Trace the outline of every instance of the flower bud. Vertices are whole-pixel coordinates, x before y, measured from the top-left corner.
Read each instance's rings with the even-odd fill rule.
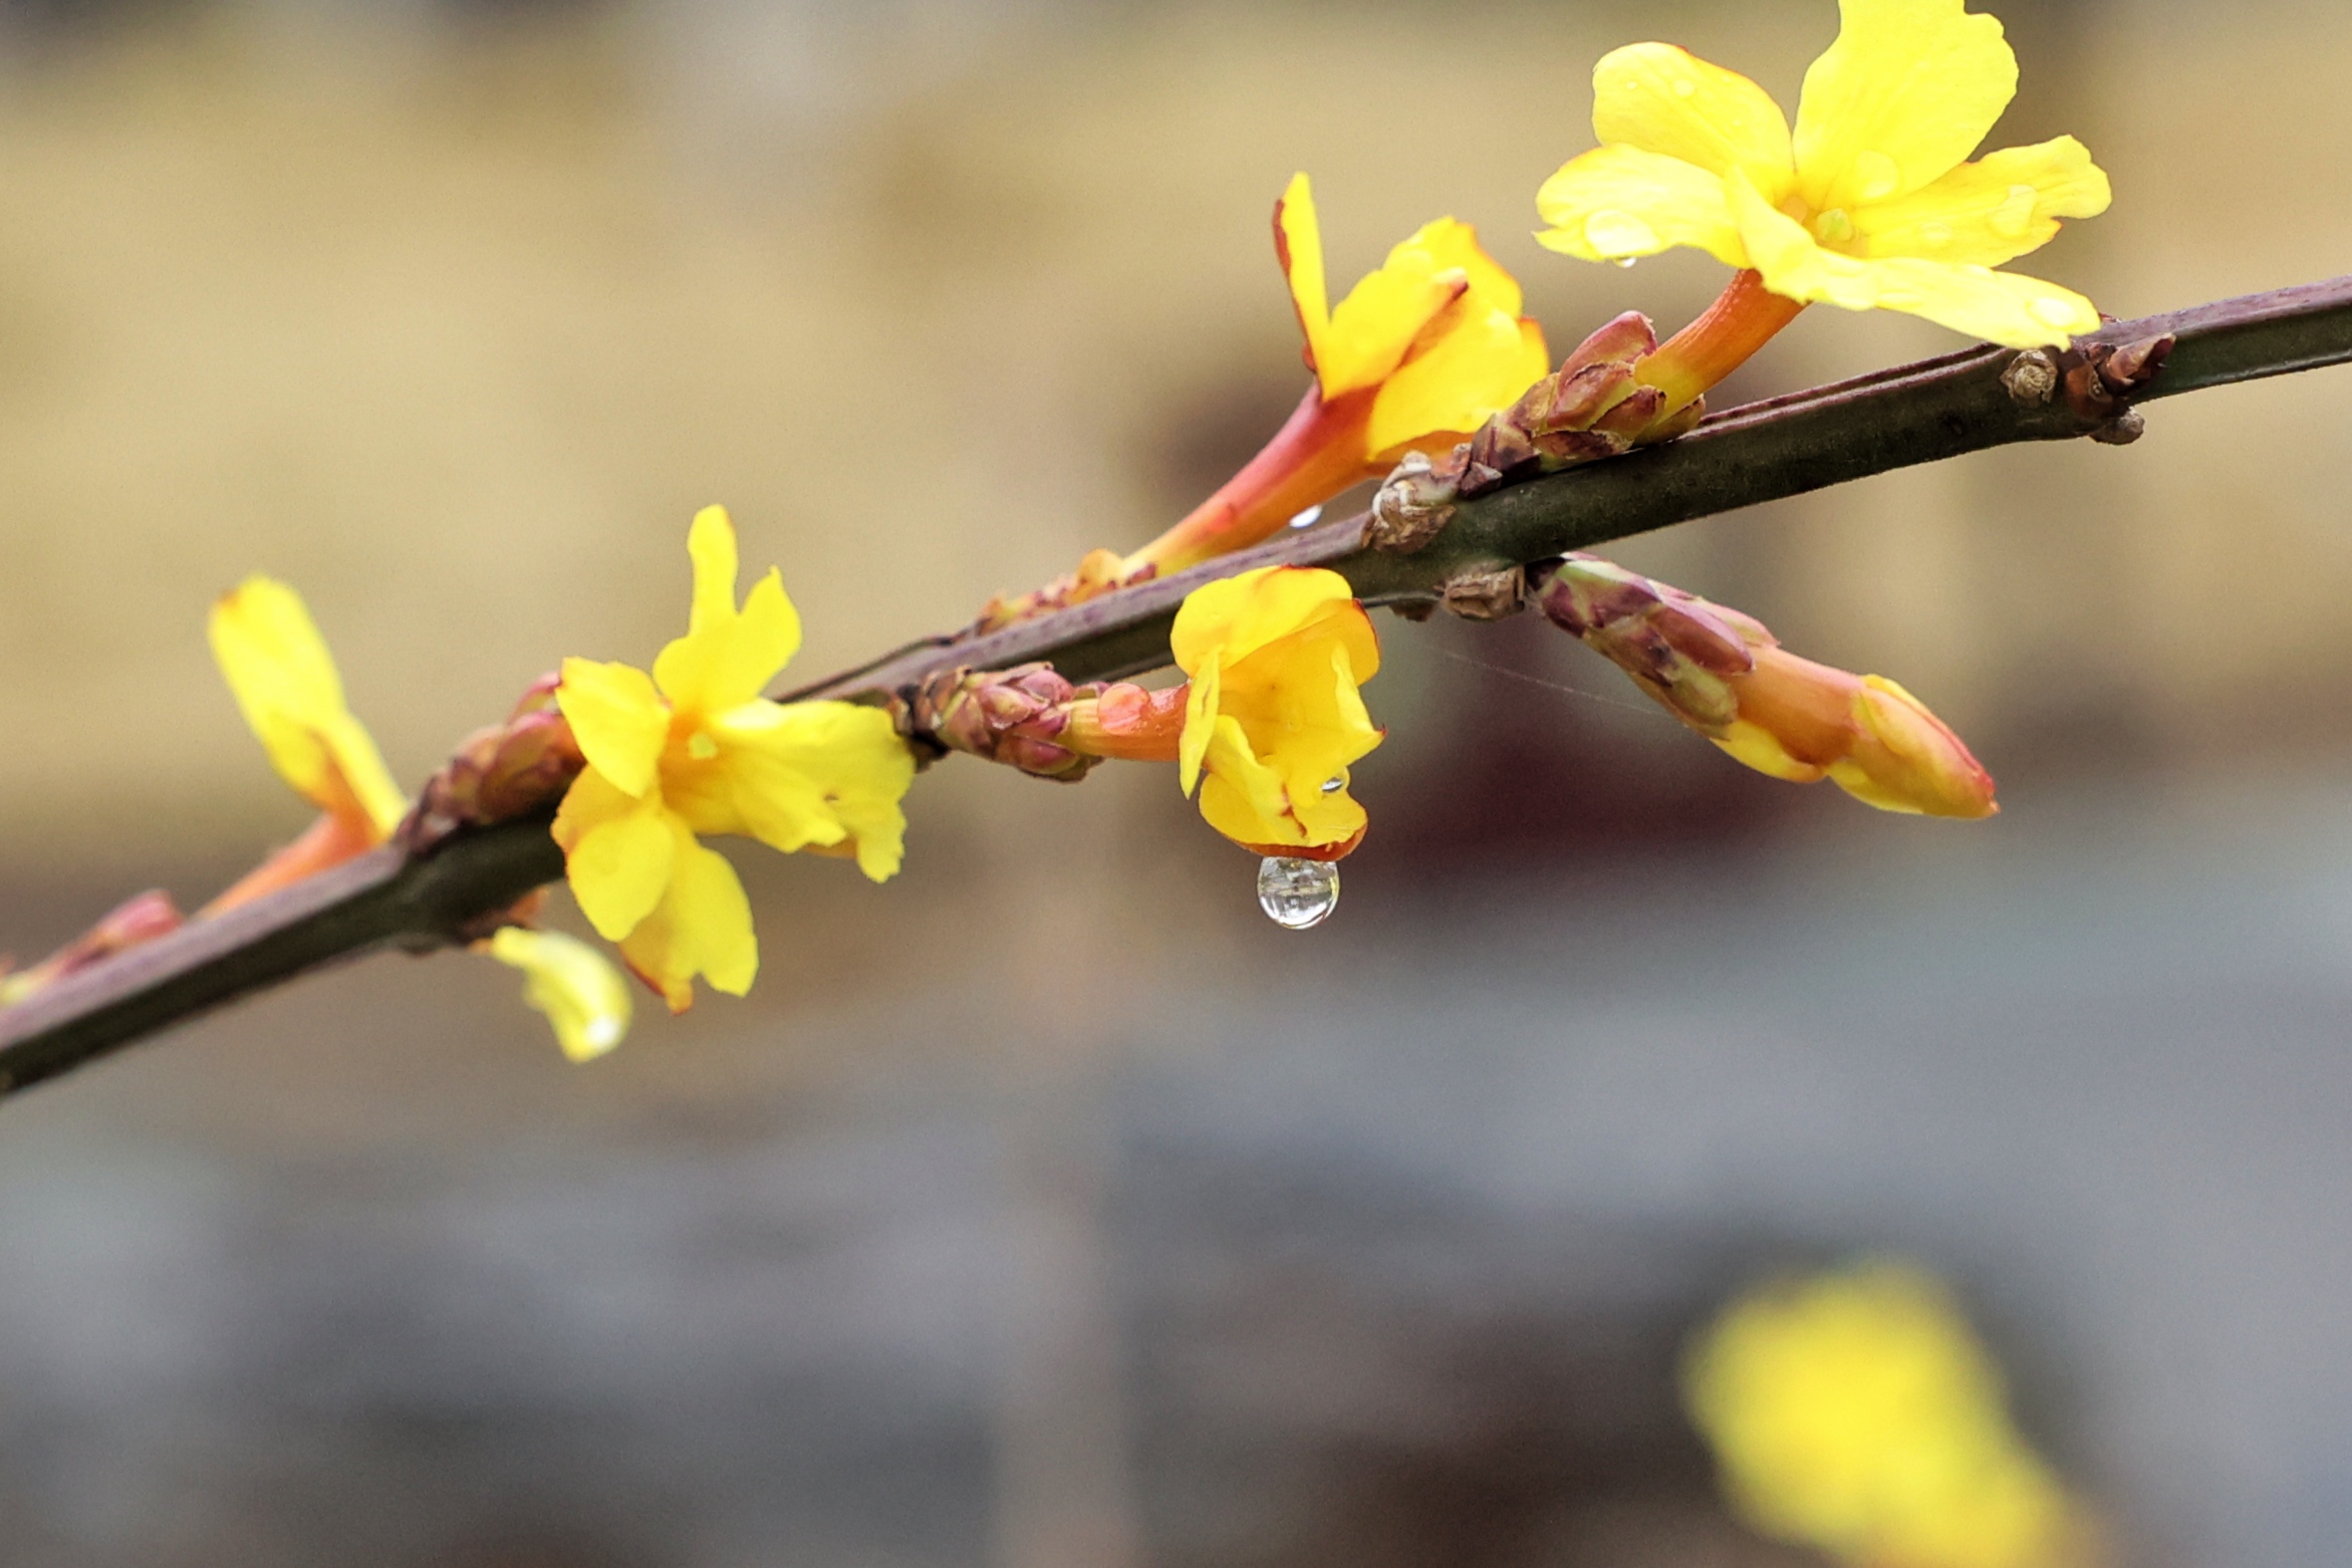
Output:
[[[1542,579],[1535,600],[1548,619],[1618,664],[1657,702],[1746,766],[1792,783],[1829,779],[1864,803],[1889,811],[1971,819],[1994,815],[1993,782],[1958,737],[1903,687],[1881,676],[1854,674],[1793,655],[1754,619],[1594,557],[1572,554]]]

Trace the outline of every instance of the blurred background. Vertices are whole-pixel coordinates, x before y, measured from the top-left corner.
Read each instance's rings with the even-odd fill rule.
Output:
[[[1356,775],[1375,822],[1332,922],[1302,937],[1259,917],[1252,866],[1145,766],[1063,790],[958,761],[917,780],[907,874],[878,890],[837,862],[739,852],[763,937],[762,982],[570,1069],[494,964],[383,957],[310,979],[0,1109],[0,1556],[35,1567],[731,1568],[1000,1564],[1010,1568],[1739,1568],[1821,1561],[1739,1525],[1677,1402],[1679,1348],[1733,1290],[1773,1270],[1896,1251],[1942,1272],[2004,1364],[2025,1434],[2107,1520],[2118,1564],[2333,1563],[2352,1524],[2352,455],[2338,371],[2160,403],[2141,445],[1993,452],[1626,543],[1622,560],[1762,616],[1799,653],[1896,676],[1953,721],[2004,785],[1991,824],[1904,821],[1740,771],[1544,628],[1390,623],[1371,704],[1391,739]],[[1534,187],[1589,141],[1589,66],[1614,44],[1661,36],[1754,75],[1785,102],[1836,24],[1830,0],[1435,4],[982,0],[9,0],[0,36],[0,947],[31,957],[151,884],[193,905],[307,821],[242,726],[203,646],[211,596],[261,569],[305,593],[395,772],[410,782],[565,653],[644,660],[682,623],[690,513],[719,500],[804,609],[807,676],[966,620],[983,600],[1154,534],[1255,449],[1303,384],[1266,214],[1293,169],[1314,173],[1335,284],[1442,211],[1476,222],[1562,350],[1628,304],[1679,326],[1722,281],[1704,256],[1591,269],[1535,247]],[[1995,144],[2077,132],[2115,177],[2118,204],[2029,261],[2124,317],[2336,274],[2352,248],[2351,12],[2302,0],[2006,0],[2025,83]],[[1934,327],[1816,310],[1756,360],[1717,406],[1955,347]]]

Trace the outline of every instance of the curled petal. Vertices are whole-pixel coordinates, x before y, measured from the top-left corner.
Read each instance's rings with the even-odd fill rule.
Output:
[[[1891,200],[1918,190],[1955,168],[1980,143],[2016,93],[2017,64],[1996,17],[1964,12],[1964,0],[1842,0],[1840,36],[1806,73],[1793,137],[1798,192],[1813,211],[1823,212]]]
[[[1496,309],[1478,313],[1388,377],[1375,398],[1365,437],[1365,446],[1375,454],[1441,435],[1448,441],[1466,436],[1545,375],[1549,362],[1540,329]]]
[[[1283,270],[1305,341],[1308,362],[1320,379],[1331,330],[1328,290],[1318,219],[1308,174],[1296,172],[1274,210],[1274,234],[1278,261]]]
[[[596,949],[563,933],[507,925],[494,933],[484,945],[490,956],[525,973],[525,1001],[546,1016],[567,1059],[581,1064],[609,1052],[626,1036],[634,1011],[629,988],[617,970]]]
[[[1734,268],[1751,264],[1725,198],[1725,180],[1690,162],[1628,145],[1605,145],[1574,158],[1544,182],[1536,197],[1539,213],[1551,227],[1535,235],[1544,246],[1586,260],[1621,260],[1654,255],[1677,245],[1702,249]]]
[[[1172,655],[1187,675],[1197,676],[1199,663],[1214,650],[1228,667],[1266,645],[1328,620],[1338,623],[1338,634],[1346,639],[1359,680],[1371,678],[1379,668],[1379,645],[1344,576],[1321,568],[1265,567],[1207,584],[1187,597],[1171,632]]]
[[[674,870],[660,902],[620,944],[633,970],[663,996],[672,1013],[685,1011],[692,1004],[692,978],[700,974],[715,989],[738,996],[746,994],[757,972],[758,953],[749,905],[739,880],[723,856],[696,843],[683,824],[673,818]]]
[[[1720,177],[1737,168],[1776,201],[1786,194],[1794,180],[1790,131],[1779,106],[1754,81],[1664,43],[1641,43],[1618,49],[1603,57],[1594,70],[1594,131],[1601,143],[1618,143],[1683,161]]]

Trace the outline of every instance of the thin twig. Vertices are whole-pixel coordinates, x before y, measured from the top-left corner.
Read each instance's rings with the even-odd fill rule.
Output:
[[[1184,596],[1203,583],[1263,564],[1319,565],[1342,571],[1365,601],[1410,608],[1433,603],[1451,577],[1542,559],[1712,514],[2002,444],[2082,436],[2098,426],[2059,397],[2042,403],[2013,396],[2001,381],[2015,354],[1984,347],[1726,411],[1674,444],[1516,484],[1463,504],[1438,540],[1417,555],[1387,555],[1364,547],[1364,515],[1328,520],[1201,566],[985,636],[931,638],[787,695],[875,700],[907,691],[943,666],[1000,667],[1046,658],[1073,680],[1111,679],[1166,664],[1169,627]],[[457,940],[469,923],[562,875],[562,862],[541,817],[457,835],[420,860],[387,849],[79,972],[0,1014],[0,1095],[52,1077],[177,1021],[328,962],[390,944],[421,949]],[[2084,343],[2120,346],[2170,334],[2178,344],[2141,400],[2352,362],[2352,277],[2112,325]]]

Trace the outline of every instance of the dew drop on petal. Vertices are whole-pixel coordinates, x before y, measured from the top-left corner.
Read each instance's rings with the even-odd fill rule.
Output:
[[[1605,209],[1588,215],[1584,227],[1585,240],[1594,250],[1617,259],[1626,259],[1630,253],[1648,253],[1662,248],[1659,236],[1650,225],[1632,214],[1617,209]]]
[[[1891,196],[1902,184],[1901,168],[1894,158],[1883,152],[1875,150],[1863,150],[1857,154],[1854,165],[1859,200],[1876,201]]]
[[[1262,860],[1257,882],[1259,905],[1268,917],[1285,929],[1304,930],[1320,923],[1335,910],[1339,893],[1338,868],[1331,862],[1285,857],[1270,857]]]
[[[1673,82],[1672,89],[1674,96],[1681,99],[1689,99],[1695,96],[1697,91],[1696,83],[1687,78],[1679,78]]]
[[[2010,187],[2003,202],[1989,214],[1987,221],[1996,234],[2009,239],[2019,238],[2026,234],[2034,218],[2037,201],[2036,187],[2025,184],[2015,184]]]
[[[1327,781],[1320,786],[1321,792],[1326,795],[1336,794],[1345,787],[1344,779],[1336,777]]]
[[[1954,232],[1950,225],[1942,222],[1931,221],[1920,224],[1917,233],[1922,244],[1930,248],[1940,249],[1949,245],[1954,237]]]
[[[2069,303],[2055,298],[2043,297],[2032,301],[2028,307],[2031,314],[2045,325],[2053,328],[2066,329],[2077,325],[2076,309]]]

